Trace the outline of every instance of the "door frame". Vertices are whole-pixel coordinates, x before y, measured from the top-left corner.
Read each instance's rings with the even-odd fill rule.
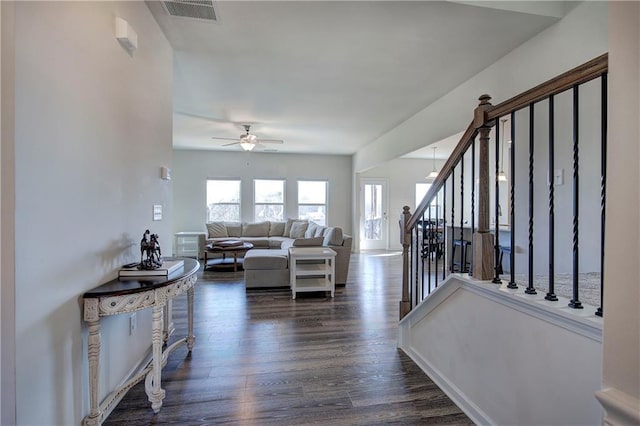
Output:
[[[389,189],[388,191],[389,182],[387,178],[361,177],[359,189],[359,197],[360,211],[358,219],[359,235],[359,247],[360,251],[375,250],[389,250],[389,222],[388,218],[389,202]],[[364,242],[364,186],[368,184],[377,184],[382,185],[382,211],[383,219],[381,227],[382,240],[373,246]]]

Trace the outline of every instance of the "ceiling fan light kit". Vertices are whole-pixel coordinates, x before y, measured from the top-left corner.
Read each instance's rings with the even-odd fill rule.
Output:
[[[260,139],[255,135],[250,133],[250,125],[242,125],[245,129],[245,134],[239,135],[239,140],[223,137],[213,137],[213,139],[236,140],[235,142],[229,143],[221,146],[239,145],[245,152],[252,151],[255,147],[265,143],[270,143],[281,144],[284,142],[281,140],[265,139]]]
[[[241,148],[245,151],[251,151],[255,148],[256,144],[254,143],[249,142],[245,141],[246,142],[240,142],[240,144]]]

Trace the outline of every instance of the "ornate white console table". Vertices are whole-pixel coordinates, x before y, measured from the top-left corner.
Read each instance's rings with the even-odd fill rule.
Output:
[[[165,395],[165,390],[161,388],[161,371],[170,352],[185,342],[188,350],[192,350],[195,340],[193,333],[193,309],[194,291],[199,263],[193,259],[184,259],[184,267],[166,276],[155,276],[131,277],[112,280],[84,294],[84,321],[88,323],[88,352],[90,399],[90,411],[83,421],[83,425],[99,425],[126,393],[130,389],[145,377],[145,390],[154,412],[159,412]],[[145,368],[110,394],[98,405],[100,341],[100,321],[101,317],[134,312],[152,307],[152,360]],[[164,350],[162,348],[173,331],[173,325],[171,321],[171,299],[187,292],[188,310],[188,335],[178,340]]]

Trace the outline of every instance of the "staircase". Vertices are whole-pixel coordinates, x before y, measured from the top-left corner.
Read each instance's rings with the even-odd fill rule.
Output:
[[[603,275],[605,231],[607,127],[607,55],[601,56],[500,104],[492,105],[488,95],[481,96],[471,123],[414,213],[405,206],[401,218],[403,254],[403,275],[399,345],[475,422],[482,424],[601,424],[603,412],[594,396],[602,382]]]

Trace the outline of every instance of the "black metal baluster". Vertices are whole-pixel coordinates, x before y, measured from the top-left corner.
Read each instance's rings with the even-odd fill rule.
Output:
[[[422,295],[420,291],[420,277],[419,268],[420,270],[419,257],[420,255],[419,250],[416,250],[414,255],[416,260],[415,265],[416,263],[415,288],[415,293],[416,307],[422,299]],[[418,229],[416,226],[415,231],[416,237],[416,245],[418,245]]]
[[[471,277],[473,268],[473,247],[475,227],[475,135],[472,140],[471,149],[471,249],[472,255],[470,263],[469,274]]]
[[[515,174],[515,112],[511,112],[510,121],[511,128],[510,135],[511,136],[510,155],[510,221],[510,280],[507,287],[513,289],[517,289],[518,287],[515,281]]]
[[[435,268],[434,272],[435,282],[435,286],[437,289],[438,277],[438,257],[437,252],[436,250],[435,263]],[[440,191],[436,194],[436,204],[437,206],[436,211],[436,215],[435,219],[436,223],[436,230],[438,229],[439,225],[439,211],[440,207],[437,202]],[[437,235],[439,239],[439,234],[437,234]],[[438,238],[438,242],[439,244],[439,240]]]
[[[529,252],[528,277],[528,285],[524,292],[528,294],[537,294],[537,293],[533,285],[533,240],[534,218],[534,136],[534,104],[530,104],[529,109],[529,230],[528,238],[529,240],[528,248]]]
[[[451,228],[452,250],[452,256],[450,262],[450,272],[455,272],[455,268],[454,264],[455,262],[454,258],[455,244],[455,234],[454,230],[455,222],[455,165],[451,171]]]
[[[555,274],[554,269],[555,263],[554,247],[555,249],[555,231],[554,208],[555,167],[554,156],[554,96],[551,94],[548,101],[549,103],[549,164],[548,168],[549,214],[549,274],[548,281],[549,279],[548,291],[544,299],[551,301],[559,300],[555,294],[555,285],[554,280]]]
[[[424,211],[421,220],[415,227],[415,232],[417,240],[420,244],[421,248],[417,254],[416,252],[416,259],[418,259],[418,266],[421,270],[420,276],[421,288],[421,295],[420,300],[423,300],[425,297],[425,276],[424,259],[423,255],[425,251],[424,240],[424,230],[423,226],[425,217]],[[423,232],[421,233],[421,228]],[[420,240],[420,235],[422,237]]]
[[[576,84],[573,88],[573,297],[567,306],[577,309],[582,309],[583,307],[579,299],[579,89]]]
[[[460,218],[459,222],[460,228],[461,252],[461,260],[460,273],[465,272],[467,255],[466,251],[467,249],[466,245],[464,242],[464,202],[464,154],[462,154],[460,158]]]
[[[442,280],[444,281],[446,277],[447,263],[448,233],[446,223],[446,179],[443,184],[442,195],[443,193],[443,211],[442,215],[443,221],[443,232],[444,244],[445,248],[442,260],[443,264],[442,273]],[[437,281],[436,286],[437,288]]]
[[[422,234],[423,242],[426,237],[428,246],[426,254],[427,264],[427,269],[428,279],[427,277],[428,284],[427,289],[428,287],[428,294],[432,293],[431,292],[431,251],[432,251],[430,234],[427,227],[431,228],[431,212],[429,208],[429,217],[426,228],[423,221]],[[425,256],[423,256],[423,261],[424,263]]]
[[[499,156],[500,152],[499,148],[500,142],[500,130],[498,125],[496,125],[495,130],[495,173],[494,177],[495,189],[494,212],[495,230],[494,260],[494,277],[491,281],[496,284],[501,284],[501,280],[499,276],[499,256],[500,252],[499,233],[499,211],[500,207],[499,200],[499,163],[500,159]]]
[[[606,192],[607,157],[607,75],[605,72],[601,77],[601,257],[600,261],[601,265],[600,272],[600,305],[595,314],[601,317],[603,316],[604,272],[605,238],[605,222]]]

